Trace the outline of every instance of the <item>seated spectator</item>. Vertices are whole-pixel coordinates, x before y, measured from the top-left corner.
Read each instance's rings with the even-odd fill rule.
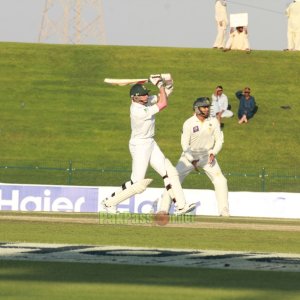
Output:
[[[214,94],[212,94],[212,100],[211,113],[212,117],[215,114],[221,124],[221,118],[229,118],[233,116],[233,112],[229,109],[232,107],[228,104],[228,98],[223,92],[223,87],[220,85],[216,87]]]
[[[246,53],[250,53],[250,49],[248,37],[248,31],[246,27],[239,26],[234,29],[235,28],[231,28],[229,38],[223,51],[236,50],[242,50],[248,52]]]
[[[210,116],[212,117],[216,117],[221,124],[220,108],[219,105],[219,100],[217,96],[217,87],[213,95],[212,96],[210,110]]]
[[[245,123],[243,122],[247,123],[249,119],[253,117],[257,110],[257,106],[254,97],[250,95],[251,91],[249,87],[245,87],[243,91],[240,90],[236,92],[236,96],[239,100],[238,117],[239,121],[237,122],[240,124]]]

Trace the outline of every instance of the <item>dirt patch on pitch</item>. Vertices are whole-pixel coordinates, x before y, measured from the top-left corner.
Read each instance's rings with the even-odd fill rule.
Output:
[[[169,223],[163,226],[165,227],[172,228],[194,228],[217,229],[225,229],[248,230],[276,231],[285,231],[300,232],[300,225],[282,224],[269,224],[255,223],[255,218],[251,219],[251,222],[247,223],[243,222],[230,222],[227,217],[226,220],[222,220],[214,222],[200,221],[196,221],[188,223]],[[90,224],[113,225],[136,226],[161,226],[153,222],[136,222],[114,223],[112,219],[107,223],[100,223],[98,216],[94,218],[90,217],[90,218],[78,216],[79,217],[61,216],[43,216],[39,215],[35,216],[17,215],[0,215],[0,220],[17,221],[39,222],[62,223],[69,223]]]
[[[208,222],[195,222],[197,223],[189,224],[168,224],[168,227],[175,227],[196,228],[217,229],[227,229],[248,230],[252,230],[273,231],[287,231],[300,232],[300,226],[295,225],[277,224],[273,224],[243,223],[234,223],[226,222],[222,223]]]
[[[38,216],[11,216],[13,215],[8,216],[4,216],[0,215],[0,220],[17,221],[39,222],[43,222],[62,223],[71,223],[92,224],[99,224],[99,222],[98,218],[96,219],[92,218],[72,217],[60,217]]]

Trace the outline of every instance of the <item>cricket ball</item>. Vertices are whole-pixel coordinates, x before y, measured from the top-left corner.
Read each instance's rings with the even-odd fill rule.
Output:
[[[155,224],[156,224],[160,226],[164,226],[168,224],[169,220],[169,214],[167,212],[163,211],[161,211],[157,212],[154,216],[154,220]]]

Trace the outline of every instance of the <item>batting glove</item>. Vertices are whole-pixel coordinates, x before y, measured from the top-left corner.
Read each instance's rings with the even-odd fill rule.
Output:
[[[168,98],[169,96],[173,91],[174,87],[173,84],[169,84],[165,86],[165,91]]]
[[[161,76],[163,80],[166,85],[172,83],[173,83],[173,81],[172,77],[170,73],[164,73],[166,74],[161,74]]]
[[[156,74],[154,75],[150,75],[150,81],[151,83],[159,88],[163,86],[163,80],[160,74]]]

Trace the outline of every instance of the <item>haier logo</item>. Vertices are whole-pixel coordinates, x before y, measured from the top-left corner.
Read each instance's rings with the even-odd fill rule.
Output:
[[[0,184],[0,210],[13,211],[70,212],[78,212],[91,213],[105,211],[102,205],[102,200],[108,195],[115,191],[116,187],[91,187],[69,186],[32,185]],[[146,192],[139,194],[133,196],[118,205],[118,210],[123,213],[131,213],[146,214],[153,211],[156,212],[156,208],[153,201],[160,198],[163,189],[149,188]],[[172,206],[169,212],[172,214],[175,208]],[[197,204],[197,209],[200,205],[200,200]],[[195,198],[193,195],[189,198]]]
[[[57,212],[61,211],[70,212],[80,212],[97,211],[98,193],[97,189],[87,189],[75,187],[53,187],[31,186],[8,186],[0,186],[0,210],[25,211],[49,211]]]

